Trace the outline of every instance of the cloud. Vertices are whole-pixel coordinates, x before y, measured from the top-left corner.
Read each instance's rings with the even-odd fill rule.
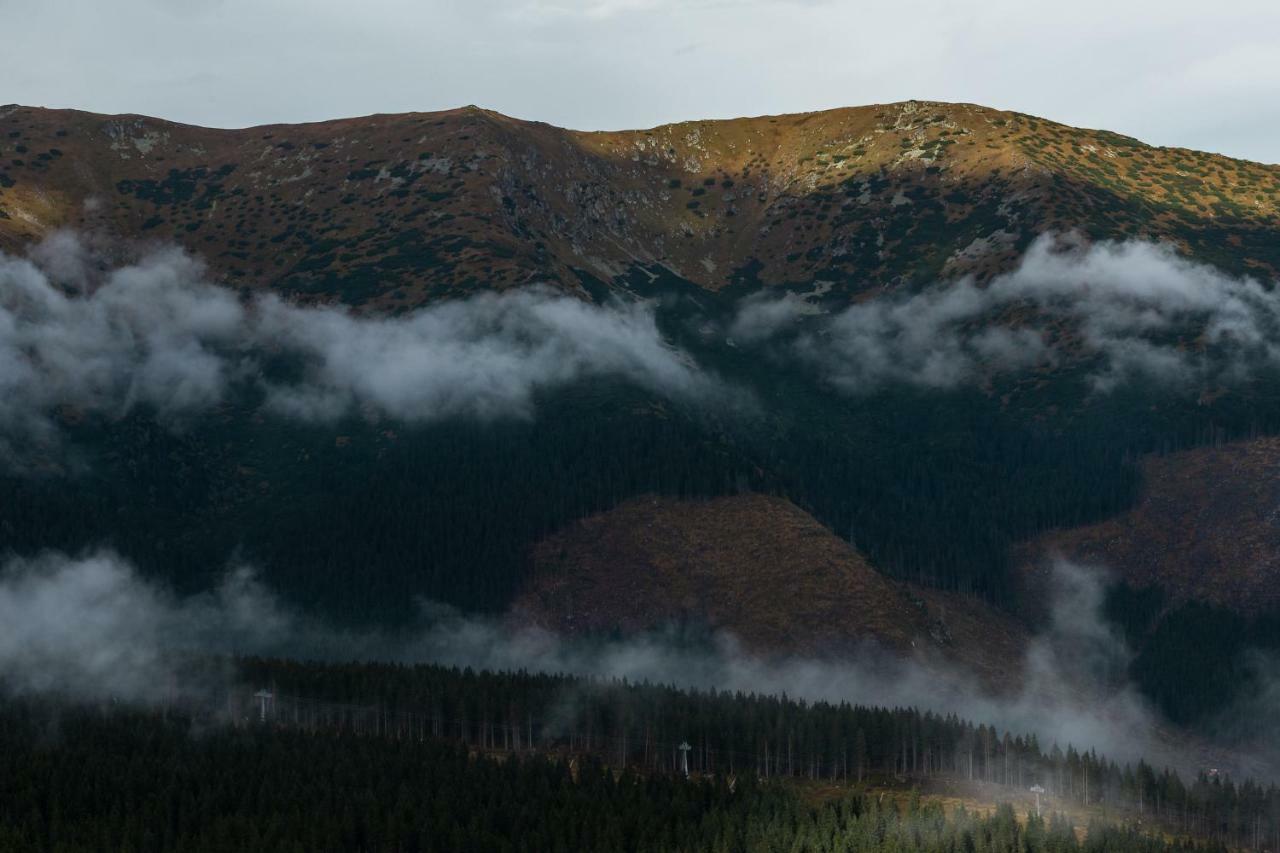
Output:
[[[29,558],[11,557],[0,566],[0,691],[13,695],[50,694],[81,701],[116,701],[150,706],[180,696],[220,703],[234,680],[229,668],[211,667],[217,656],[268,655],[345,660],[402,660],[412,641],[376,630],[354,631],[334,629],[283,604],[248,565],[232,565],[211,589],[184,597],[142,576],[132,563],[111,550],[102,549],[77,555],[51,551]]]
[[[0,572],[0,620],[6,627],[0,635],[0,684],[13,693],[53,693],[88,699],[116,699],[144,703],[157,702],[178,688],[184,654],[260,646],[281,636],[282,618],[274,603],[246,570],[233,571],[216,591],[182,600],[142,580],[129,564],[111,552],[97,552],[74,558],[56,553],[8,561]]]
[[[447,608],[423,604],[420,625],[400,632],[336,630],[279,602],[247,567],[233,567],[214,589],[182,598],[142,578],[131,564],[108,550],[75,556],[51,552],[32,559],[12,559],[0,569],[0,687],[12,694],[56,694],[76,700],[155,704],[180,696],[221,705],[235,678],[230,669],[209,669],[208,655],[250,654],[344,661],[375,660],[404,663],[432,663],[492,670],[561,673],[805,699],[889,707],[915,707],[958,716],[1016,734],[1035,733],[1047,748],[1051,743],[1096,749],[1119,761],[1139,758],[1193,772],[1200,757],[1159,738],[1160,722],[1121,674],[1130,654],[1099,612],[1105,575],[1097,570],[1060,561],[1055,565],[1051,618],[1022,661],[1010,660],[1010,691],[990,692],[974,675],[947,662],[899,657],[871,646],[838,658],[762,656],[748,653],[727,633],[695,645],[664,632],[598,642],[573,640],[507,618],[469,617]],[[1270,706],[1261,703],[1254,711],[1265,716]]]
[[[1023,661],[1009,661],[1009,692],[988,691],[976,676],[951,662],[926,658],[906,659],[868,645],[853,654],[833,658],[754,655],[743,650],[730,634],[716,635],[712,648],[691,648],[660,633],[595,644],[577,644],[548,633],[457,616],[440,622],[417,638],[412,655],[459,666],[557,672],[673,684],[680,687],[781,695],[802,699],[890,707],[912,707],[947,713],[1014,733],[1035,733],[1043,743],[1095,748],[1118,760],[1142,758],[1181,766],[1185,761],[1156,738],[1158,721],[1136,689],[1122,679],[1130,653],[1106,623],[1101,611],[1105,574],[1096,569],[1058,560],[1053,567],[1051,618],[1044,631],[1032,642]]]
[[[68,232],[58,232],[33,249],[28,260],[0,254],[0,416],[0,449],[13,460],[25,445],[57,442],[57,414],[69,408],[114,419],[144,405],[173,425],[223,402],[236,390],[251,385],[264,391],[269,410],[303,420],[334,419],[358,409],[413,422],[458,417],[485,419],[532,416],[537,393],[593,377],[613,377],[676,399],[714,399],[719,386],[686,355],[665,343],[650,308],[638,303],[598,306],[538,288],[438,304],[399,318],[354,315],[337,308],[291,306],[272,296],[243,301],[231,291],[208,282],[203,265],[177,248],[157,248],[132,263],[114,265],[101,249]],[[268,382],[259,369],[265,358],[285,356],[301,365],[301,377]]]
[[[994,689],[963,667],[924,652],[910,659],[869,644],[834,656],[773,656],[745,651],[730,633],[718,633],[708,643],[692,644],[678,634],[658,632],[604,641],[575,641],[508,619],[484,619],[441,610],[398,651],[398,660],[435,662],[473,668],[563,673],[673,685],[684,688],[787,696],[797,699],[887,707],[914,707],[990,725],[1014,735],[1036,734],[1045,749],[1054,744],[1095,750],[1117,761],[1145,760],[1193,775],[1208,763],[1248,771],[1240,774],[1271,778],[1280,771],[1274,755],[1250,761],[1226,746],[1170,729],[1126,676],[1132,653],[1101,610],[1109,577],[1104,568],[1057,559],[1051,563],[1047,617],[1020,659],[1009,659],[1006,689]],[[1262,723],[1272,718],[1279,675],[1250,707],[1236,709]]]
[[[728,331],[731,341],[748,345],[761,343],[776,334],[779,330],[790,327],[803,316],[819,313],[819,309],[797,294],[786,293],[777,298],[763,292],[745,297],[739,304]]]
[[[154,252],[135,264],[106,273],[99,283],[92,281],[84,247],[68,234],[58,234],[38,247],[29,261],[0,255],[0,394],[6,402],[0,413],[0,443],[16,436],[48,440],[55,434],[51,413],[62,405],[118,417],[137,405],[150,405],[164,418],[219,403],[237,364],[227,351],[238,343],[245,323],[245,310],[231,293],[202,283],[200,264],[174,248]]]
[[[276,299],[263,299],[258,306],[256,335],[306,359],[311,364],[305,380],[293,386],[271,386],[268,405],[274,410],[308,419],[336,416],[357,406],[370,406],[391,416],[416,422],[458,416],[486,419],[531,415],[537,390],[567,385],[586,377],[613,376],[666,395],[689,399],[713,387],[690,358],[665,345],[649,309],[636,303],[602,308],[544,290],[528,290],[509,294],[483,293],[464,301],[438,305],[403,318],[363,318],[339,310],[290,307]]]
[[[934,285],[914,295],[878,297],[809,323],[799,323],[804,303],[789,294],[775,301],[744,301],[730,330],[748,342],[789,339],[792,353],[821,371],[832,384],[852,393],[867,393],[889,384],[949,389],[1075,359],[1091,365],[1092,388],[1107,392],[1136,379],[1153,379],[1171,387],[1190,388],[1205,384],[1241,381],[1280,366],[1280,295],[1253,278],[1237,278],[1181,257],[1169,246],[1140,241],[1106,242],[1085,246],[1078,238],[1046,235],[1032,243],[1017,268],[982,287],[970,279]]]
[[[538,287],[441,303],[398,317],[356,315],[340,308],[290,305],[271,295],[246,299],[210,282],[200,262],[176,248],[157,248],[126,264],[112,258],[110,246],[58,231],[21,259],[0,253],[0,453],[14,466],[38,448],[58,447],[61,419],[84,414],[116,419],[142,406],[175,428],[251,387],[262,394],[267,411],[304,421],[333,420],[356,412],[412,422],[532,417],[539,394],[593,378],[611,377],[678,401],[729,405],[738,395],[663,338],[650,305],[640,302],[595,305]],[[1280,365],[1280,295],[1253,279],[1235,278],[1179,257],[1168,247],[1136,241],[1085,246],[1070,238],[1047,236],[1033,243],[1017,269],[981,287],[970,280],[939,284],[911,296],[881,296],[827,315],[813,298],[755,296],[741,302],[727,332],[735,345],[779,347],[848,393],[863,394],[894,383],[943,390],[1069,362],[1087,365],[1091,386],[1102,393],[1141,379],[1187,390],[1245,381]],[[294,366],[288,378],[268,378],[261,367],[270,360]]]

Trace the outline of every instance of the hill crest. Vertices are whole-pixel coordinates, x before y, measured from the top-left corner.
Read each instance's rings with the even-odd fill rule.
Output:
[[[1280,272],[1280,168],[1178,149],[1155,148],[1107,131],[1081,130],[1034,117],[971,105],[913,101],[790,115],[684,122],[642,130],[571,131],[474,107],[229,130],[207,129],[134,115],[109,116],[14,106],[0,108],[0,249],[15,253],[59,227],[83,228],[143,241],[172,240],[207,259],[213,272],[232,284],[392,310],[489,287],[503,289],[541,280],[575,293],[672,277],[712,291],[831,285],[833,299],[968,273],[982,278],[1009,268],[1034,236],[1048,230],[1078,230],[1095,239],[1140,236],[1170,241],[1192,255],[1235,271]]]

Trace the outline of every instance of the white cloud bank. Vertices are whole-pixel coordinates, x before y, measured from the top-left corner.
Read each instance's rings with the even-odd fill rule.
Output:
[[[291,306],[270,295],[243,302],[232,291],[209,283],[199,262],[175,247],[153,251],[134,263],[108,269],[78,236],[63,232],[48,239],[23,260],[0,254],[0,439],[12,457],[15,443],[57,441],[56,413],[66,408],[116,418],[139,406],[150,406],[165,420],[180,421],[222,403],[238,384],[254,383],[264,391],[269,409],[301,419],[333,419],[356,410],[419,422],[454,417],[485,419],[532,416],[537,393],[593,377],[616,377],[669,397],[705,400],[716,393],[716,382],[699,371],[688,356],[667,345],[656,327],[652,310],[638,303],[598,306],[538,288],[503,294],[487,293],[422,309],[402,317],[356,316],[337,308]],[[264,356],[288,356],[303,366],[297,380],[267,382],[258,368]]]
[[[36,447],[57,447],[60,418],[86,413],[114,419],[144,405],[172,426],[217,406],[237,389],[254,387],[277,415],[310,421],[331,420],[356,412],[417,423],[449,418],[530,418],[539,393],[595,377],[615,378],[679,401],[732,403],[740,397],[662,337],[650,305],[618,302],[603,307],[537,288],[441,303],[398,317],[357,315],[340,308],[292,306],[271,295],[244,300],[209,281],[200,263],[177,248],[158,248],[135,262],[114,266],[78,235],[61,231],[33,249],[29,258],[0,257],[0,454],[13,464]],[[1091,387],[1104,392],[1137,380],[1186,391],[1243,381],[1280,368],[1280,294],[1255,279],[1233,277],[1181,257],[1168,247],[1142,242],[1083,244],[1071,238],[1045,236],[1032,244],[1018,268],[981,287],[970,280],[939,283],[911,296],[886,295],[827,314],[796,295],[750,297],[740,304],[728,332],[738,345],[777,347],[845,391],[860,395],[894,383],[943,390],[1069,362],[1088,364]],[[269,379],[260,366],[280,356],[296,367],[288,378]]]
[[[251,651],[283,643],[294,625],[247,569],[234,570],[215,591],[182,600],[141,579],[130,565],[109,551],[74,558],[54,552],[30,559],[10,559],[0,571],[0,684],[12,694],[53,693],[91,700],[115,699],[143,703],[159,702],[178,690],[189,691],[194,685],[181,683],[182,660],[193,652]]]
[[[852,393],[864,393],[895,382],[929,388],[951,388],[1000,374],[1018,373],[1083,355],[1093,360],[1092,386],[1104,392],[1131,380],[1150,380],[1181,387],[1239,381],[1280,366],[1280,292],[1252,278],[1237,278],[1181,257],[1166,245],[1137,241],[1082,246],[1078,240],[1047,235],[1032,243],[1017,269],[981,287],[969,280],[936,285],[909,297],[886,296],[860,303],[813,324],[800,323],[808,306],[791,295],[775,300],[757,298],[744,302],[729,332],[737,340],[756,345],[780,336],[787,338],[791,352],[821,370],[834,385]]]
[[[402,633],[335,631],[282,605],[246,568],[234,568],[215,589],[183,599],[142,578],[128,562],[108,551],[74,557],[58,553],[8,561],[0,570],[0,687],[12,694],[57,694],[81,700],[154,704],[179,695],[223,703],[231,678],[189,677],[187,665],[193,655],[243,653],[348,660],[427,662],[487,669],[563,673],[765,694],[889,707],[911,706],[959,716],[1016,733],[1034,732],[1043,742],[1097,749],[1115,758],[1182,763],[1156,736],[1158,722],[1121,674],[1130,654],[1100,616],[1104,575],[1092,569],[1061,562],[1055,567],[1054,604],[1046,631],[1031,644],[1023,661],[1010,660],[1010,683],[1022,686],[1001,696],[987,691],[976,677],[952,665],[909,660],[869,648],[840,658],[767,658],[745,653],[730,635],[718,635],[712,647],[692,649],[660,634],[596,643],[580,643],[504,620],[467,617],[425,606],[420,627]]]

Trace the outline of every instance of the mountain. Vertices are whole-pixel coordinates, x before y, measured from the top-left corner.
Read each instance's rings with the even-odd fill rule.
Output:
[[[1075,229],[1094,239],[1142,236],[1165,240],[1224,268],[1274,276],[1280,268],[1276,231],[1280,200],[1280,168],[1181,149],[1151,147],[1115,133],[1076,129],[1035,117],[969,105],[912,101],[796,115],[688,122],[635,131],[576,132],[475,108],[230,130],[205,129],[139,116],[109,116],[14,106],[0,107],[0,248],[13,252],[57,227],[79,227],[135,238],[173,240],[205,258],[217,274],[232,284],[392,310],[480,289],[548,282],[573,293],[603,283],[671,276],[711,291],[747,292],[763,285],[823,290],[839,298],[969,273],[984,277],[1009,268],[1036,234]]]
[[[1265,693],[1269,677],[1260,661],[1280,650],[1280,601],[1277,597],[1277,487],[1280,482],[1280,443],[1273,435],[1149,455],[1142,460],[1142,492],[1128,509],[1094,524],[1050,530],[1017,545],[1013,559],[1020,611],[1028,615],[1043,613],[1050,596],[1050,565],[1061,557],[1103,568],[1113,584],[1107,611],[1135,654],[1132,672],[1145,691],[1173,718],[1184,723],[1218,716],[1217,726],[1230,730],[1233,704],[1241,697]]]
[[[402,626],[418,617],[422,599],[494,614],[516,608],[538,625],[587,634],[679,624],[732,631],[757,648],[806,652],[870,640],[905,653],[913,643],[989,675],[1017,653],[1046,612],[1036,581],[1050,552],[1115,564],[1106,609],[1136,654],[1134,677],[1174,718],[1191,724],[1221,710],[1253,678],[1249,655],[1272,646],[1274,596],[1268,597],[1272,442],[1211,447],[1280,432],[1280,305],[1280,169],[972,105],[910,102],[796,115],[690,122],[637,131],[575,132],[474,108],[223,131],[150,119],[13,106],[0,108],[0,251],[43,263],[39,241],[64,228],[94,242],[93,263],[110,269],[173,242],[204,262],[225,338],[164,351],[241,380],[195,414],[179,417],[126,382],[87,370],[150,337],[105,306],[91,330],[128,339],[60,360],[93,376],[87,395],[123,388],[96,408],[56,396],[77,384],[35,381],[40,441],[22,466],[0,465],[0,551],[22,555],[108,548],[181,594],[205,592],[232,564],[249,563],[288,604],[344,624]],[[511,411],[381,407],[357,394],[295,394],[286,412],[272,394],[292,382],[335,381],[332,362],[360,349],[367,362],[339,365],[343,383],[400,372],[422,350],[380,348],[417,334],[416,315],[434,332],[465,326],[467,371],[439,400],[506,387],[540,333],[560,336]],[[508,314],[469,315],[533,284],[573,322],[507,327]],[[260,294],[279,295],[274,334],[235,338]],[[317,353],[296,346],[321,326],[360,335],[360,346]],[[644,345],[611,360],[584,346],[632,335]],[[25,284],[0,279],[0,311],[25,310]],[[77,338],[63,328],[13,346],[15,364],[52,339]],[[514,349],[490,359],[495,328]],[[78,305],[92,296],[67,286],[56,295]],[[665,373],[630,369],[654,354]]]

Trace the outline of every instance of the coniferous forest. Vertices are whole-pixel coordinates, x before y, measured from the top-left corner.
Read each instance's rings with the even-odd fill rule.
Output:
[[[127,715],[72,714],[59,720],[57,745],[39,743],[48,722],[10,709],[4,715],[0,816],[0,851],[246,851],[587,851],[760,851],[900,851],[908,853],[967,850],[984,853],[1071,853],[1076,850],[1145,853],[1226,849],[1215,845],[1176,841],[1113,826],[1092,826],[1082,843],[1064,820],[1033,817],[1021,824],[1008,805],[985,817],[912,801],[905,809],[851,792],[813,805],[790,786],[745,775],[684,777],[615,770],[593,756],[570,760],[511,755],[500,760],[442,741],[401,742],[340,732],[311,733],[262,727],[193,732],[189,720]]]
[[[47,700],[9,700],[0,711],[0,850],[350,850],[871,851],[1152,851],[1269,848],[1280,833],[1280,789],[1214,776],[1185,780],[1170,770],[1130,763],[943,715],[917,711],[801,702],[781,697],[677,690],[666,686],[543,675],[477,672],[433,666],[325,665],[248,658],[235,664],[245,686],[178,699],[147,711],[109,704],[69,705]],[[1013,798],[1038,784],[1047,796],[1044,820],[1002,807],[984,816],[910,801],[902,808],[893,792],[943,779],[980,783]],[[1092,809],[1083,841],[1054,808]],[[255,697],[255,686],[268,684],[270,698]]]
[[[1101,397],[1090,394],[1083,375],[1064,374],[1030,388],[1012,384],[982,391],[886,388],[869,395],[844,397],[807,371],[701,340],[688,327],[728,321],[735,302],[689,301],[687,283],[667,280],[659,320],[667,337],[685,347],[740,394],[737,407],[689,406],[617,381],[586,381],[537,397],[537,417],[413,424],[359,416],[320,426],[263,415],[260,396],[248,392],[200,422],[173,425],[141,405],[125,419],[81,419],[66,424],[67,444],[34,475],[0,468],[0,548],[21,553],[111,545],[148,572],[183,590],[203,590],[234,558],[258,565],[287,599],[346,623],[389,624],[407,619],[417,597],[484,612],[502,610],[526,576],[530,544],[567,523],[646,492],[697,498],[753,490],[785,495],[858,547],[878,569],[899,578],[978,594],[997,604],[1009,603],[1009,550],[1016,542],[1049,529],[1098,521],[1130,506],[1141,490],[1140,456],[1280,431],[1280,380],[1270,376],[1208,410],[1182,395],[1136,385]]]

